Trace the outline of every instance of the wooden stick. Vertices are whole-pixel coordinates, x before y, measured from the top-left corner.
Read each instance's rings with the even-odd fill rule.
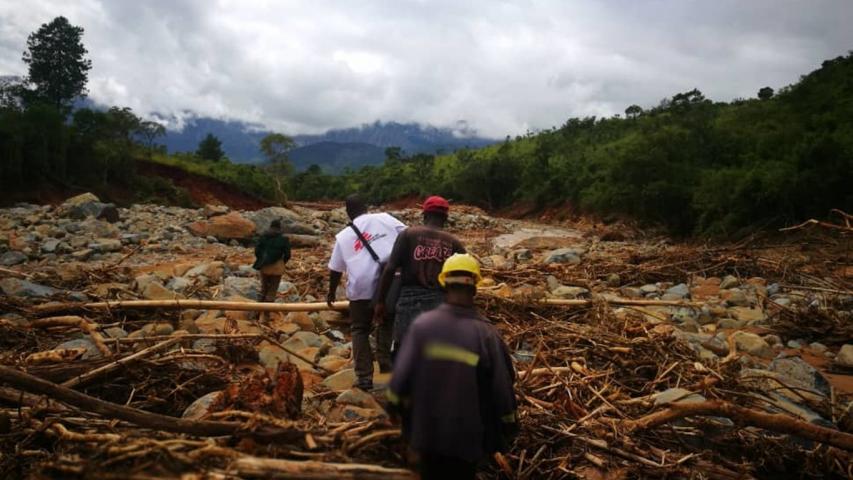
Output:
[[[241,311],[274,312],[314,312],[334,310],[345,310],[349,308],[349,301],[334,302],[330,308],[326,302],[300,303],[283,303],[249,302],[185,299],[174,299],[172,300],[137,300],[84,303],[51,303],[39,305],[34,308],[34,312],[40,314],[46,314],[66,311],[87,310],[154,309],[191,309]]]
[[[83,310],[157,309],[191,309],[237,311],[278,312],[310,312],[347,310],[349,306],[349,301],[342,301],[334,302],[330,308],[326,302],[300,303],[279,303],[224,301],[212,300],[183,299],[174,299],[170,300],[137,300],[84,303],[51,303],[39,305],[33,308],[35,314],[47,314]],[[635,299],[614,298],[605,299],[600,300],[613,305],[644,306],[675,306],[698,307],[704,304],[700,302]],[[556,299],[550,298],[538,300],[537,303],[544,305],[572,307],[583,307],[592,305],[595,300],[575,299]],[[512,301],[501,297],[492,297]]]
[[[625,421],[629,431],[652,428],[685,417],[697,415],[705,415],[726,417],[740,425],[754,426],[782,433],[795,435],[849,451],[853,451],[853,434],[843,432],[819,426],[792,418],[783,414],[770,414],[742,407],[723,401],[707,401],[698,403],[686,403],[674,404],[665,409],[634,420]]]
[[[73,378],[62,383],[61,385],[68,388],[73,388],[79,385],[84,384],[102,375],[113,371],[126,364],[164,349],[169,346],[179,342],[182,337],[174,337],[164,341],[143,349],[137,352]]]
[[[297,461],[246,456],[236,459],[227,470],[235,472],[238,476],[269,478],[295,478],[317,480],[335,480],[339,479],[350,480],[413,480],[417,478],[414,472],[408,470],[387,468],[375,465],[329,463],[314,461]]]
[[[245,430],[246,424],[240,422],[196,421],[156,414],[104,401],[6,366],[0,365],[0,380],[19,390],[30,393],[44,395],[85,411],[97,414],[107,418],[112,418],[126,421],[142,427],[156,430],[202,436],[216,436],[233,435]],[[301,438],[301,432],[267,428],[258,433],[266,435],[289,434],[298,433]]]

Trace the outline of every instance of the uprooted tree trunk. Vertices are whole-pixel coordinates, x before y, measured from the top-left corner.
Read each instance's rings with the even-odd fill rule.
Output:
[[[754,426],[781,433],[795,435],[849,451],[853,451],[853,434],[847,433],[798,420],[783,414],[771,414],[739,406],[723,401],[704,401],[706,402],[674,404],[665,409],[634,420],[628,420],[622,423],[631,431],[653,428],[675,420],[691,416],[700,415],[727,417],[737,424],[745,426]]]

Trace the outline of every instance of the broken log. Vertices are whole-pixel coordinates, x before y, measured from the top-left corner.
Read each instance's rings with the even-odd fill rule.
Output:
[[[413,480],[417,478],[414,472],[407,470],[382,467],[377,465],[328,463],[315,461],[296,461],[245,456],[237,459],[229,466],[228,470],[242,477],[277,478],[295,478],[317,480],[357,479],[362,480]]]
[[[102,417],[123,420],[145,428],[170,432],[201,436],[222,436],[238,434],[246,431],[247,424],[240,422],[224,422],[220,421],[190,420],[157,414],[104,401],[6,366],[0,366],[0,380],[14,388],[28,393],[46,395],[51,399],[60,401],[84,411],[97,414]],[[257,433],[266,436],[274,436],[278,434],[294,433],[280,428],[272,429],[267,428]],[[301,439],[302,434],[296,431]]]
[[[715,400],[696,403],[684,403],[674,404],[666,409],[647,415],[636,420],[628,420],[623,422],[630,431],[652,428],[679,419],[696,415],[727,417],[737,424],[744,426],[754,426],[781,433],[794,435],[849,451],[853,451],[853,434],[847,433],[798,420],[783,414],[772,414],[738,406],[728,402]]]

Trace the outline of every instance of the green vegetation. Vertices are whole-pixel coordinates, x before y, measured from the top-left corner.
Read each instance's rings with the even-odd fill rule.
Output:
[[[189,173],[214,179],[227,184],[248,195],[258,198],[273,201],[276,197],[276,182],[266,169],[253,165],[232,163],[227,158],[217,162],[213,162],[202,159],[192,154],[184,153],[169,155],[162,153],[156,153],[151,160],[155,163],[176,167]]]
[[[206,137],[200,142],[197,150],[195,153],[196,156],[204,160],[217,162],[225,158],[225,154],[221,147],[222,147],[221,141],[211,133],[208,133]]]
[[[293,198],[337,198],[358,191],[377,203],[409,195],[443,194],[456,200],[497,209],[522,200],[540,207],[569,203],[586,212],[629,215],[644,222],[664,225],[676,234],[731,234],[740,230],[769,227],[826,215],[831,208],[853,209],[853,54],[824,62],[822,68],[802,78],[799,83],[776,92],[766,86],[758,92],[759,99],[714,103],[697,90],[678,94],[647,111],[634,104],[626,109],[626,117],[570,119],[562,126],[478,150],[464,150],[442,157],[421,156],[409,158],[389,149],[385,163],[333,178],[314,168],[294,177]]]

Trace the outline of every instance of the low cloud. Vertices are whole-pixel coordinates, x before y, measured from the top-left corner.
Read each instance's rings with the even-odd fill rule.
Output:
[[[0,4],[0,76],[25,73],[21,57],[28,34],[60,14],[85,29],[84,40],[93,63],[89,85],[90,97],[99,103],[129,106],[139,113],[183,117],[187,113],[252,122],[292,134],[317,132],[381,120],[412,121],[453,128],[461,120],[481,134],[498,137],[562,124],[570,116],[621,114],[628,105],[654,106],[662,98],[697,87],[715,101],[754,96],[760,86],[782,87],[819,66],[824,59],[845,54],[853,44],[853,30],[846,24],[853,15],[853,3],[845,0],[808,2],[785,0],[686,2],[675,0],[585,2],[415,1],[315,2],[231,1],[33,0]]]

